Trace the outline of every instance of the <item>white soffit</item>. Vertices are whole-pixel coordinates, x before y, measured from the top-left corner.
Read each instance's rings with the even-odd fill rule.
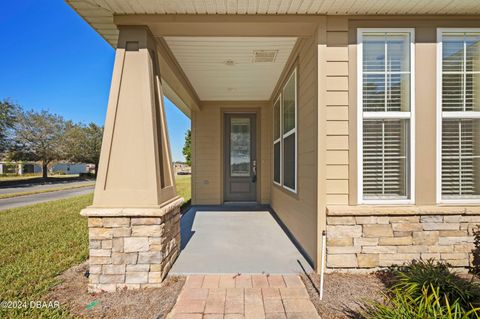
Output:
[[[96,5],[116,14],[331,14],[335,15],[382,14],[479,14],[480,4],[478,0],[360,0],[188,0],[65,0],[74,7],[78,7],[80,3]]]
[[[207,101],[240,100],[268,100],[275,86],[296,42],[296,38],[232,37],[165,37],[166,42],[181,67],[201,100]],[[274,62],[255,62],[254,55],[257,51],[275,52]]]
[[[113,21],[113,15],[144,14],[156,14],[173,15],[180,14],[195,15],[199,14],[218,15],[230,14],[235,15],[281,15],[286,14],[337,15],[480,15],[480,0],[474,0],[344,0],[188,0],[64,0],[113,46],[116,46],[116,40],[118,36],[118,31]]]

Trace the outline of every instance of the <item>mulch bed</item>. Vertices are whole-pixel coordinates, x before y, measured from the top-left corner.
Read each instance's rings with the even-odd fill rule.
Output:
[[[68,270],[59,277],[61,283],[53,288],[47,295],[47,300],[57,300],[72,316],[83,318],[110,318],[114,319],[123,318],[146,318],[150,319],[155,318],[162,319],[166,317],[169,312],[173,307],[185,281],[185,277],[177,276],[167,277],[163,284],[163,288],[155,289],[125,290],[112,293],[99,293],[93,294],[87,292],[88,279],[84,275],[88,268],[88,264],[84,263]]]
[[[331,273],[325,274],[324,281],[323,301],[319,300],[319,289],[320,275],[313,273],[301,275],[306,286],[311,299],[322,319],[364,318],[361,314],[362,305],[371,301],[383,301],[382,289],[385,289],[385,279],[375,274],[359,274],[337,273]]]

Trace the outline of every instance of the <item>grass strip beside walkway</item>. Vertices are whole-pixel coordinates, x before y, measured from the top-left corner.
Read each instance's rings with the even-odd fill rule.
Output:
[[[81,209],[91,204],[92,200],[92,194],[18,208],[0,211],[0,301],[43,301],[42,296],[57,283],[56,276],[71,267],[87,259],[88,255],[88,242],[87,219],[79,215]],[[0,307],[0,318],[63,318],[69,315],[61,309],[7,309]]]

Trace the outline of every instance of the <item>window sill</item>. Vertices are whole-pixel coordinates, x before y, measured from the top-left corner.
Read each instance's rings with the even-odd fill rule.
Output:
[[[471,206],[467,204],[463,205],[456,204],[455,206],[449,205],[417,205],[419,206],[411,205],[409,206],[405,205],[393,206],[369,205],[347,206],[328,206],[326,212],[328,216],[363,216],[408,215],[434,215],[438,214],[447,215],[480,215],[480,206],[476,205]]]
[[[299,199],[298,194],[298,190],[294,191],[281,185],[274,182],[273,183],[274,188],[289,196],[294,198],[298,200]]]

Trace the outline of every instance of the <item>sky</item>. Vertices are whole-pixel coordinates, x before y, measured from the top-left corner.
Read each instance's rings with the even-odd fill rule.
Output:
[[[104,124],[114,60],[114,49],[62,0],[22,0],[20,1],[0,1],[0,101],[7,98],[27,109],[46,110],[77,122]],[[182,149],[186,132],[190,127],[190,120],[174,105],[166,99],[165,104],[173,161],[183,161]]]

